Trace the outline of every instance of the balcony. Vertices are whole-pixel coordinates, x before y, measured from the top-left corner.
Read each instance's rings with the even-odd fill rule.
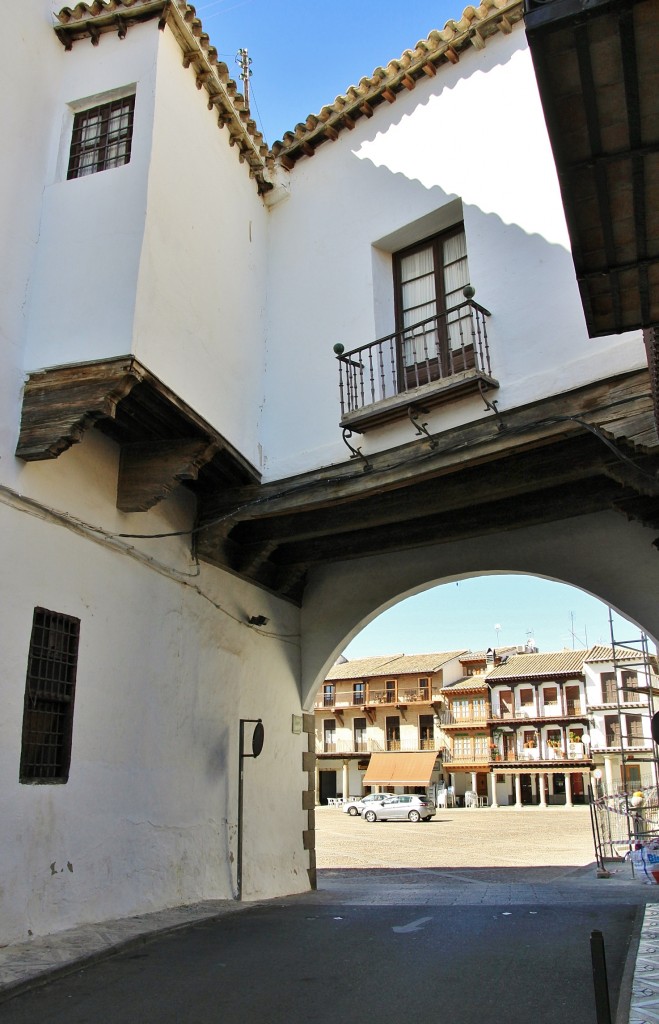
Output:
[[[535,704],[513,706],[505,705],[493,706],[489,721],[506,721],[542,719],[555,719],[573,717],[582,717],[585,713],[585,707],[580,700],[569,699],[563,703],[549,704],[539,709]]]
[[[316,737],[315,749],[316,755],[356,756],[387,751],[414,752],[434,750],[439,752],[440,748],[439,741],[435,739],[423,738],[419,740],[393,740],[382,742],[372,739],[352,741],[346,740],[336,740],[332,742],[325,741],[321,738]]]
[[[509,763],[514,762],[526,762],[579,761],[590,760],[583,743],[568,742],[566,746],[557,746],[542,741],[539,746],[529,747],[518,745],[512,749],[508,749],[503,753],[497,749],[492,751],[491,760],[495,762]]]
[[[428,319],[348,352],[339,344],[335,346],[339,367],[339,384],[342,427],[359,431],[399,418],[415,405],[421,411],[471,393],[478,394],[498,386],[498,382],[492,377],[486,323],[489,311],[468,298],[464,303],[443,311]]]
[[[352,687],[330,693],[324,693],[314,702],[314,708],[318,710],[344,710],[352,708],[362,708],[375,705],[406,705],[412,703],[429,703],[439,699],[439,695],[432,690],[430,686],[415,686],[408,685],[400,686],[396,683],[392,686],[383,686],[379,687],[369,686],[364,690],[357,690]]]
[[[460,709],[454,708],[450,710],[441,712],[439,718],[443,727],[477,725],[484,726],[491,717],[491,709],[488,704],[483,707]]]

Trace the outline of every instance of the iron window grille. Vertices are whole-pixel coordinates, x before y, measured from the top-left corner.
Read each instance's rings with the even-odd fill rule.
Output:
[[[70,763],[73,716],[80,624],[79,619],[37,607],[34,612],[27,671],[19,778],[21,783],[64,783],[68,781]]]
[[[126,164],[130,161],[133,129],[135,94],[75,113],[67,178],[76,178]]]

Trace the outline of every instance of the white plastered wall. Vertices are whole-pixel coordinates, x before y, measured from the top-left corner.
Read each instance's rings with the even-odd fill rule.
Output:
[[[238,148],[229,146],[228,128],[219,129],[216,109],[207,110],[207,94],[197,89],[193,70],[182,67],[181,51],[171,32],[156,33],[159,43],[154,129],[147,195],[146,226],[140,264],[134,332],[134,353],[237,447],[256,467],[260,469],[259,434],[265,351],[265,272],[267,212],[246,164],[239,161]]]
[[[321,145],[312,159],[302,157],[289,175],[290,196],[272,208],[269,271],[269,332],[265,434],[268,439],[267,476],[277,477],[346,458],[339,431],[338,367],[331,348],[339,341],[350,351],[394,330],[391,252],[438,231],[448,206],[458,221],[460,199],[466,231],[470,275],[477,301],[492,312],[488,325],[493,374],[502,385],[494,395],[503,411],[646,363],[639,336],[589,340],[577,289],[554,167],[521,22],[511,34],[489,37],[484,51],[464,51],[457,66],[443,65],[434,79],[420,80],[412,92],[401,92],[393,105],[380,104],[371,119],[361,118],[353,130]],[[427,418],[431,433],[490,415],[479,398],[470,398],[433,410]],[[404,416],[401,423],[374,430],[359,439],[365,453],[413,440],[414,432]],[[289,401],[291,375],[304,382],[295,404]]]
[[[4,628],[3,715],[0,724],[0,812],[5,840],[0,851],[0,876],[6,881],[0,894],[0,941],[11,942],[81,923],[213,898],[231,899],[235,890],[239,718],[263,718],[266,740],[260,758],[246,762],[243,890],[246,900],[308,889],[308,858],[301,835],[307,824],[299,796],[307,781],[301,765],[307,736],[292,734],[292,714],[300,714],[298,610],[221,571],[192,563],[185,539],[125,540],[59,524],[44,508],[30,507],[0,490],[2,590],[12,598],[5,605]],[[33,611],[37,605],[81,619],[70,778],[65,785],[26,785],[18,782],[27,657]],[[54,465],[32,466],[32,494],[47,499],[50,508],[76,508],[76,520],[109,527],[113,521],[101,501],[116,472],[116,446],[92,432],[81,445],[62,456],[57,476]],[[189,499],[182,493],[163,504],[150,527],[174,530],[190,520]],[[269,617],[267,629],[250,628],[245,621],[256,613]],[[94,504],[67,500],[71,494],[95,492]]]

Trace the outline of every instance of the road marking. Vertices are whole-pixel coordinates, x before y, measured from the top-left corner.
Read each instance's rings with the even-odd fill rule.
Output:
[[[432,920],[432,917],[423,917],[403,926],[393,926],[392,929],[395,933],[403,933],[405,934],[419,931],[424,924]]]

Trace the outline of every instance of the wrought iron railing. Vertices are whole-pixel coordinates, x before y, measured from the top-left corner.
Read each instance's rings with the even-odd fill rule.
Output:
[[[340,344],[335,346],[339,367],[339,381],[341,416],[357,411],[398,394],[408,392],[432,381],[447,380],[462,371],[474,369],[491,377],[491,367],[486,325],[490,312],[470,298],[423,321],[347,352]]]
[[[381,752],[387,750],[391,751],[412,752],[435,750],[439,751],[440,744],[438,740],[424,738],[416,741],[412,740],[389,740],[382,743],[372,739],[352,741],[348,740],[337,740],[331,743],[320,738],[316,738],[315,748],[317,753],[354,755]]]
[[[585,708],[579,700],[569,699],[564,703],[547,705],[539,709],[535,704],[512,707],[510,705],[493,707],[490,717],[491,721],[512,720],[561,718],[575,716],[582,716],[585,712]]]

